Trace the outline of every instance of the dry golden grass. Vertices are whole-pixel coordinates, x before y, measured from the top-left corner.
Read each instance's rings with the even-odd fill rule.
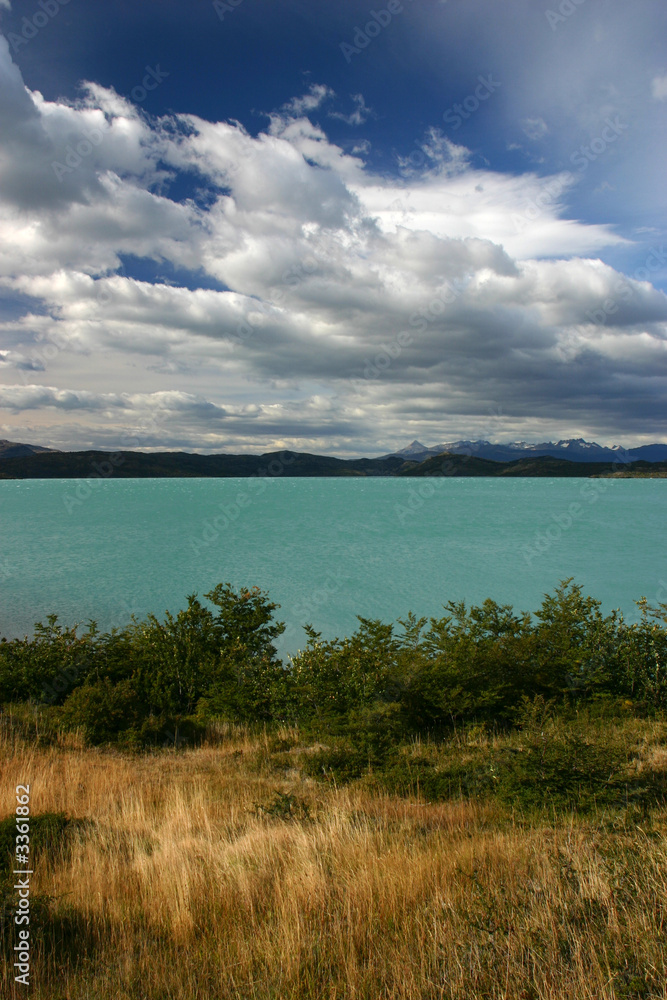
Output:
[[[217,747],[133,757],[74,747],[35,750],[6,740],[0,760],[0,818],[13,813],[15,785],[30,782],[33,812],[58,811],[88,821],[69,852],[39,863],[32,892],[48,894],[56,944],[39,951],[32,966],[32,997],[75,1000],[197,998],[253,1000],[355,1000],[443,998],[570,998],[574,1000],[667,997],[664,915],[667,903],[667,813],[655,813],[649,829],[570,819],[544,825],[515,823],[499,806],[460,802],[430,804],[353,789],[328,788],[293,773],[287,780],[270,776],[248,765],[254,742],[239,732]],[[270,803],[277,791],[290,792],[309,805],[309,817],[281,819],[255,807]],[[27,994],[5,966],[1,994],[8,998]]]

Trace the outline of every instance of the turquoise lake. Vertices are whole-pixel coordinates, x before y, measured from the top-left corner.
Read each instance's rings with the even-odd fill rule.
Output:
[[[480,602],[487,597],[532,612],[562,578],[572,576],[608,610],[620,606],[627,619],[636,619],[634,600],[667,601],[667,480],[499,479],[447,478],[437,480],[386,478],[354,479],[277,478],[264,480],[219,479],[29,480],[0,482],[0,634],[10,637],[32,633],[34,623],[54,611],[67,626],[94,618],[103,629],[125,624],[131,616],[179,610],[193,591],[201,595],[219,582],[262,587],[282,607],[277,617],[288,626],[278,645],[283,656],[306,644],[302,624],[310,621],[326,638],[352,632],[358,615],[393,621],[412,610],[418,615],[438,615],[447,599]]]

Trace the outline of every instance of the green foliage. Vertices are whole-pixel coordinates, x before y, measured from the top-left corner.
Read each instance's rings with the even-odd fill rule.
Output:
[[[394,755],[378,777],[379,784],[391,793],[418,795],[430,801],[439,801],[460,798],[485,798],[494,792],[493,772],[489,764],[488,754],[479,752],[468,753],[456,747],[446,745],[432,752],[422,751],[415,753],[408,748],[403,748],[403,752]]]
[[[541,806],[551,802],[560,805],[592,805],[594,797],[601,804],[615,801],[619,796],[628,759],[627,748],[611,741],[606,732],[601,737],[564,724],[553,713],[553,702],[547,702],[540,696],[532,701],[524,698],[518,721],[521,732],[521,746],[506,747],[494,754],[491,766],[496,792],[502,800],[524,807]]]
[[[304,757],[301,764],[305,773],[315,778],[331,780],[337,783],[346,783],[359,778],[372,768],[372,761],[364,750],[354,746],[350,741],[342,738],[334,738],[329,746],[319,749],[315,752]]]
[[[340,735],[334,738],[330,746],[306,757],[304,764],[305,770],[313,776],[327,776],[339,781],[350,781],[369,771],[386,770],[394,759],[404,731],[401,715],[401,706],[397,703],[381,703],[374,705],[365,705],[351,710],[345,721],[338,727]]]
[[[309,637],[306,649],[293,658],[289,679],[294,714],[298,720],[310,722],[315,732],[339,728],[339,723],[356,710],[376,704],[394,701],[399,697],[403,686],[398,665],[399,642],[393,637],[393,626],[358,616],[360,626],[350,639],[322,642],[319,634],[310,627],[305,627]]]
[[[174,616],[166,611],[164,623],[151,613],[144,622],[133,621],[128,630],[131,643],[136,675],[135,686],[145,698],[149,715],[189,716],[197,701],[209,687],[219,658],[220,636],[213,614],[199,602],[195,595],[189,595],[187,608]]]
[[[83,681],[89,672],[97,643],[97,629],[95,623],[91,622],[86,632],[79,638],[76,626],[65,630],[59,623],[56,615],[48,615],[46,624],[36,622],[34,639],[8,641],[3,639],[0,645],[0,697],[3,702],[37,700],[59,705],[70,689]]]
[[[409,689],[408,701],[415,728],[445,728],[466,719],[487,718],[503,723],[511,718],[520,692],[535,684],[529,615],[514,616],[512,608],[487,599],[482,606],[467,608],[464,602],[450,602],[444,607],[449,613],[440,619],[430,618],[430,627],[421,644],[415,647],[413,655],[414,668]]]
[[[655,712],[667,707],[667,604],[662,604],[653,609],[643,597],[637,604],[641,614],[640,621],[620,631],[613,654],[613,692],[626,696],[639,704],[646,710]]]
[[[219,610],[216,623],[220,645],[224,652],[230,655],[240,654],[244,656],[275,658],[276,651],[272,641],[285,631],[285,623],[275,623],[272,619],[274,611],[278,609],[279,605],[269,602],[266,594],[257,587],[250,589],[242,587],[237,595],[230,583],[218,585],[211,591],[205,595]]]
[[[94,622],[79,636],[76,627],[64,629],[53,615],[35,627],[35,638],[0,642],[0,697],[3,702],[29,702],[58,706],[58,721],[66,727],[81,729],[93,744],[119,739],[128,746],[145,744],[174,745],[199,737],[205,726],[204,712],[242,721],[271,720],[280,706],[286,711],[287,699],[286,675],[272,642],[286,627],[272,619],[276,607],[259,588],[234,590],[229,584],[219,585],[207,595],[214,607],[213,611],[190,594],[186,608],[174,615],[167,611],[162,621],[150,613],[143,622],[133,618],[126,628],[100,635]]]
[[[449,601],[442,617],[418,618],[411,612],[395,626],[363,617],[352,636],[324,641],[312,625],[306,625],[307,646],[284,665],[277,656],[275,642],[286,626],[273,618],[278,607],[259,589],[219,584],[205,595],[208,605],[191,594],[183,611],[131,621],[126,628],[102,635],[92,621],[82,633],[61,626],[54,615],[36,627],[34,638],[0,642],[0,697],[6,703],[49,704],[49,724],[81,729],[93,744],[118,740],[125,746],[178,746],[198,739],[213,716],[233,722],[268,724],[291,722],[330,747],[311,766],[343,776],[400,767],[394,748],[417,734],[445,735],[473,723],[504,732],[518,726],[527,734],[524,701],[551,703],[561,715],[589,706],[632,705],[635,712],[661,714],[667,706],[667,604],[654,609],[642,598],[638,623],[627,625],[618,611],[604,616],[599,601],[583,594],[581,586],[565,579],[532,616],[488,599],[478,606]],[[591,772],[599,784],[603,769],[592,748],[554,736],[546,749],[538,743],[495,765],[505,777],[489,779],[510,796],[535,780],[564,797],[587,785],[583,774]],[[433,776],[427,763],[420,763],[423,781],[479,789],[487,780],[477,768]]]
[[[112,740],[116,734],[134,728],[141,718],[141,702],[137,691],[133,686],[131,680],[122,680],[115,684],[106,677],[92,683],[87,683],[75,689],[64,704],[61,717],[65,726],[74,729],[81,729],[91,743],[98,744]]]
[[[207,695],[212,709],[224,717],[240,721],[268,721],[281,710],[285,711],[287,697],[285,672],[277,656],[273,641],[285,631],[285,623],[273,622],[273,613],[280,606],[269,601],[267,594],[256,587],[250,589],[242,587],[238,593],[228,584],[220,584],[205,595],[219,610],[214,622],[218,654],[217,666],[211,677]]]

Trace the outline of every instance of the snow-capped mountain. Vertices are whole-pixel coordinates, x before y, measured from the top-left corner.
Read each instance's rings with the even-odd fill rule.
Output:
[[[630,462],[640,460],[652,462],[667,461],[667,444],[652,444],[626,450],[619,446],[606,447],[580,438],[560,440],[555,442],[530,443],[523,441],[503,443],[494,443],[484,440],[464,440],[452,441],[429,447],[415,440],[406,448],[391,454],[409,459],[421,461],[446,451],[455,454],[467,454],[494,461],[508,462],[531,457],[552,457],[581,462],[604,462],[613,461]]]

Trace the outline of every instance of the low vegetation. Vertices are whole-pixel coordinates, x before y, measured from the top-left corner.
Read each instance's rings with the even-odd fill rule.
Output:
[[[149,618],[112,633],[61,627],[55,618],[38,627],[33,638],[0,643],[0,824],[0,943],[8,959],[13,946],[11,858],[15,785],[31,786],[33,996],[53,1000],[160,1000],[195,997],[228,1000],[422,1000],[667,998],[667,806],[666,609],[641,602],[639,621],[630,625],[565,580],[531,617],[488,601],[478,608],[451,603],[440,620],[407,616],[397,627],[362,618],[354,636],[327,642],[309,625],[306,648],[287,665],[278,660],[273,643],[282,630],[266,593],[221,585],[174,617]],[[6,961],[0,992],[11,998],[21,995]]]
[[[598,1000],[665,997],[667,960],[664,925],[667,896],[666,808],[619,794],[616,803],[580,811],[544,802],[537,807],[474,787],[431,802],[416,791],[399,796],[384,791],[371,770],[351,783],[313,779],[306,763],[315,753],[291,727],[255,736],[245,727],[222,727],[200,748],[133,754],[83,747],[71,733],[47,748],[25,743],[6,716],[0,765],[3,815],[13,810],[13,787],[29,775],[34,805],[60,823],[59,839],[47,839],[38,856],[33,877],[32,996],[52,1000],[163,1000],[167,998],[262,1000],[489,998]],[[583,730],[602,747],[605,729],[627,755],[627,771],[659,785],[667,773],[667,725],[619,718],[612,726],[591,722]],[[520,737],[493,736],[469,727],[437,745],[415,744],[408,756],[430,755],[446,771],[464,773],[475,760],[520,749]],[[6,956],[12,947],[11,898],[6,894],[2,943]],[[21,996],[6,963],[0,987],[3,997]]]
[[[570,581],[563,581],[532,616],[487,599],[480,607],[450,601],[442,618],[418,619],[411,613],[396,626],[361,617],[352,637],[327,641],[308,623],[306,647],[285,665],[278,659],[273,642],[285,629],[273,616],[277,608],[259,588],[236,590],[221,583],[206,595],[207,605],[191,594],[183,611],[160,620],[153,615],[103,634],[92,621],[84,630],[60,625],[55,615],[36,626],[33,638],[0,641],[0,703],[22,706],[42,739],[61,729],[81,730],[90,744],[114,743],[129,748],[162,745],[166,742],[197,744],[213,720],[250,724],[297,725],[316,739],[326,739],[354,755],[377,762],[406,741],[425,736],[438,737],[471,722],[504,731],[512,729],[524,717],[525,705],[539,699],[565,718],[585,706],[625,706],[641,716],[651,716],[667,708],[667,604],[654,608],[641,599],[639,620],[629,625],[618,611],[603,616],[600,603]]]

